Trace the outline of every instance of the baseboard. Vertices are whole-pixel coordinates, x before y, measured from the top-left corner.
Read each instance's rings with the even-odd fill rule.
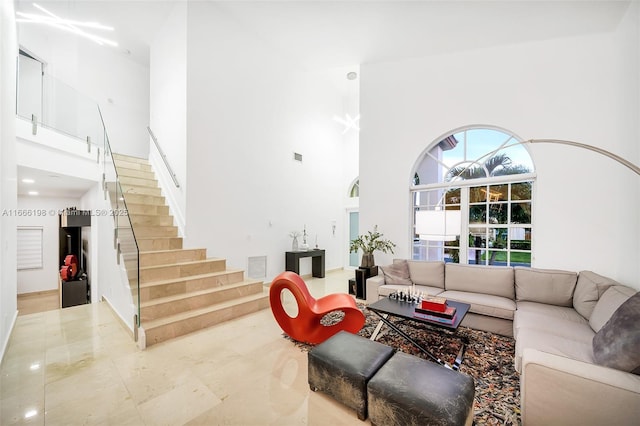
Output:
[[[134,332],[132,328],[130,328],[128,323],[121,316],[113,306],[109,300],[104,296],[101,297],[102,301],[106,303],[109,307],[116,317],[121,326],[125,329],[132,339],[134,339]]]
[[[8,344],[8,342],[12,334],[17,319],[18,313],[17,309],[14,314],[13,318],[6,337],[0,349],[0,365],[1,365],[4,359],[4,355],[5,355]]]
[[[57,297],[59,290],[57,289],[51,289],[53,290],[48,290],[32,292],[27,293],[17,294],[17,298],[20,299],[25,299],[33,297],[45,296],[52,295],[56,295]]]

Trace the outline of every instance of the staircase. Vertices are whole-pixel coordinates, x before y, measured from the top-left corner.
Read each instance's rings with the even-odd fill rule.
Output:
[[[184,249],[182,238],[178,236],[178,232],[150,165],[147,160],[118,154],[112,154],[139,249],[140,315],[141,323],[148,346],[269,307],[268,294],[261,281],[245,279],[243,270],[227,269],[225,258],[207,258],[206,248]],[[137,290],[133,284],[132,293]]]

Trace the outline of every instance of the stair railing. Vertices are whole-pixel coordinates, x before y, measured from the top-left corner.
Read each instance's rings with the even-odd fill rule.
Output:
[[[176,187],[179,188],[180,186],[176,175],[169,163],[166,156],[160,146],[156,137],[153,132],[149,126],[146,127],[154,143],[156,148],[162,159],[168,172],[172,179]]]
[[[96,152],[96,162],[102,166],[102,185],[105,200],[109,197],[111,208],[109,212],[114,218],[114,246],[118,265],[123,261],[130,287],[134,306],[134,336],[137,341],[137,331],[141,324],[140,315],[139,248],[118,174],[114,162],[106,128],[101,111],[97,103],[68,85],[49,75],[42,73],[37,84],[24,84],[36,80],[20,79],[20,67],[17,66],[18,84],[16,100],[16,116],[32,123],[32,134],[37,135],[39,127],[48,128],[78,141],[84,145],[78,145],[90,153]]]
[[[116,250],[117,262],[124,261],[124,265],[132,295],[135,310],[134,317],[134,337],[137,342],[137,330],[141,326],[140,305],[140,252],[131,218],[115,163],[107,132],[99,106],[98,110],[104,133],[103,187],[105,198],[109,197],[111,205],[111,212],[114,218],[114,249]]]

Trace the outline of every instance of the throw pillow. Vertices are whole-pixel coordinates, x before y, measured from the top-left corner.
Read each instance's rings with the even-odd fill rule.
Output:
[[[640,375],[640,291],[623,303],[613,314],[609,320],[595,335],[592,342],[595,361],[601,365]]]
[[[383,272],[385,280],[385,284],[409,285],[413,284],[410,278],[409,270],[408,265],[406,260],[402,261],[396,261],[392,264],[380,268]]]

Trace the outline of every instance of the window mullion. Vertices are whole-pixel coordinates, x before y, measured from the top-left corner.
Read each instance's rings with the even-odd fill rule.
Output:
[[[460,202],[461,216],[461,230],[459,246],[459,264],[468,264],[469,240],[468,236],[469,234],[469,187],[464,187],[460,189],[461,198]]]

